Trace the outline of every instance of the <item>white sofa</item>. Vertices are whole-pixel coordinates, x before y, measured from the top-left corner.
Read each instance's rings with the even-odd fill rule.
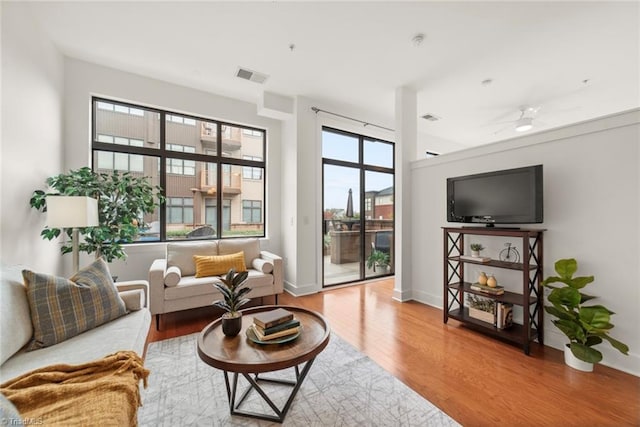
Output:
[[[213,285],[220,277],[214,276],[195,278],[196,267],[193,259],[194,255],[228,255],[243,251],[248,274],[247,285],[252,289],[247,298],[253,298],[274,295],[277,305],[277,296],[283,292],[283,271],[282,258],[269,252],[260,250],[260,241],[254,237],[244,239],[230,239],[167,243],[165,258],[154,260],[149,271],[150,301],[151,314],[156,316],[156,326],[159,330],[160,314],[213,305],[214,301],[221,299],[221,295]]]
[[[30,340],[33,334],[33,330],[26,290],[21,273],[23,266],[2,267],[0,274],[0,384],[8,380],[35,369],[54,364],[79,364],[89,362],[123,350],[133,350],[142,358],[151,321],[151,316],[147,306],[148,285],[146,281],[136,281],[116,283],[129,313],[105,324],[49,347],[27,352],[24,347]]]

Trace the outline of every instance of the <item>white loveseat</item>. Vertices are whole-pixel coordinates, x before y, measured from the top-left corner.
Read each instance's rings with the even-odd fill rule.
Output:
[[[221,295],[212,284],[220,280],[220,276],[195,277],[196,267],[193,257],[227,255],[243,252],[245,264],[248,272],[247,286],[251,288],[248,298],[253,298],[274,295],[277,305],[277,296],[283,292],[283,266],[281,257],[260,249],[260,241],[254,237],[245,239],[231,239],[168,243],[166,247],[166,256],[153,262],[149,272],[150,300],[151,315],[156,315],[156,326],[159,330],[160,314],[213,305],[214,301],[221,299]]]
[[[126,350],[135,351],[139,356],[143,356],[151,319],[150,311],[146,308],[148,283],[145,281],[115,283],[127,308],[128,314],[51,346],[27,352],[25,346],[30,340],[34,332],[26,290],[21,272],[24,267],[19,266],[3,267],[0,273],[0,383],[35,369],[56,364],[80,364],[99,359],[116,352]]]

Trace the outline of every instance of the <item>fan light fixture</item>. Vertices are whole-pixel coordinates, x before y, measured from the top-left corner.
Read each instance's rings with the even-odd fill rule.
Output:
[[[523,117],[516,121],[515,131],[520,132],[524,132],[530,130],[533,126],[532,122],[532,118],[528,117]]]

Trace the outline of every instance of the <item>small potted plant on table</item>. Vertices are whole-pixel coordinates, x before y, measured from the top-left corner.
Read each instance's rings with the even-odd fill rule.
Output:
[[[236,273],[236,269],[231,268],[223,279],[222,277],[220,281],[213,284],[223,295],[223,299],[215,301],[214,305],[226,311],[222,316],[222,329],[225,336],[234,337],[240,332],[242,325],[242,313],[237,310],[251,300],[243,297],[252,290],[244,285],[248,275],[247,271]]]

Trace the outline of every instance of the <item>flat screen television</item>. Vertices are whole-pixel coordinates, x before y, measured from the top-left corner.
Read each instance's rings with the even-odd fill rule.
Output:
[[[448,178],[447,183],[447,222],[476,223],[483,223],[490,227],[496,224],[526,224],[543,222],[543,165],[535,165],[526,167]]]

